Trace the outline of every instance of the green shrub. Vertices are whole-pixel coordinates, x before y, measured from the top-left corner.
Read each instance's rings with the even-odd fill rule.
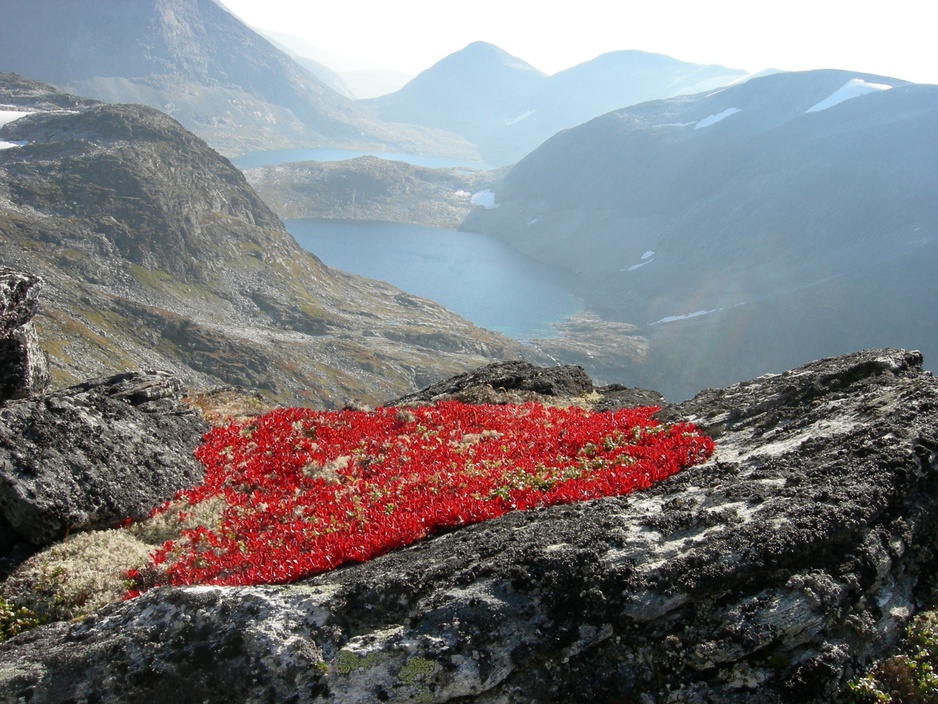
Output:
[[[875,663],[866,674],[848,683],[855,704],[871,704],[875,703],[890,704],[938,704],[938,612],[930,611],[917,616],[908,627],[899,654]]]
[[[33,628],[41,623],[40,619],[32,612],[27,608],[13,605],[0,597],[0,642],[12,637],[22,632]]]

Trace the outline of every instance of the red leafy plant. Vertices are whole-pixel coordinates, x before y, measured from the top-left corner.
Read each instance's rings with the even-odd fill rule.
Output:
[[[276,410],[250,421],[210,430],[196,454],[207,470],[204,482],[154,510],[154,515],[212,501],[222,508],[216,521],[181,531],[181,539],[168,541],[152,554],[148,568],[127,573],[133,585],[128,598],[156,584],[202,584],[243,585],[290,582],[353,561],[363,561],[425,537],[432,532],[491,519],[511,510],[523,510],[622,494],[644,488],[712,455],[713,441],[688,424],[661,425],[652,418],[654,407],[594,413],[576,407],[560,408],[531,403],[520,405],[470,405],[447,401],[431,406],[401,409],[322,411],[296,408]]]

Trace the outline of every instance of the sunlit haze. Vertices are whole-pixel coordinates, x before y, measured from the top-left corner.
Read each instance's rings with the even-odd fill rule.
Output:
[[[634,49],[665,54],[685,61],[720,64],[755,72],[768,68],[791,70],[839,68],[900,78],[923,83],[938,83],[938,44],[934,40],[931,3],[918,0],[897,0],[887,3],[799,0],[770,4],[736,0],[667,0],[639,3],[612,3],[607,0],[547,3],[531,0],[476,0],[471,3],[451,3],[438,0],[347,0],[325,3],[303,3],[292,0],[223,0],[223,5],[255,29],[271,30],[297,35],[323,51],[360,60],[369,67],[399,70],[414,75],[475,40],[490,42],[550,74],[613,50]]]

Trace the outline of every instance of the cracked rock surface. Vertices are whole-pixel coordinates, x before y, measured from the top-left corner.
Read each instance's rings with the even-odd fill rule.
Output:
[[[718,442],[714,458],[642,493],[521,513],[446,533],[363,564],[343,568],[294,585],[239,588],[198,587],[154,590],[132,601],[109,606],[80,623],[43,626],[0,645],[0,695],[4,701],[57,702],[67,701],[288,702],[827,702],[840,700],[847,679],[890,648],[928,590],[925,577],[935,572],[934,549],[938,512],[938,387],[916,351],[874,350],[817,362],[792,371],[706,392],[660,412],[666,419],[691,419]]]
[[[208,425],[182,403],[182,383],[164,371],[131,372],[95,379],[53,394],[0,403],[0,558],[23,544],[36,548],[61,539],[71,531],[110,527],[127,517],[140,518],[179,489],[199,483],[204,471],[192,454]]]

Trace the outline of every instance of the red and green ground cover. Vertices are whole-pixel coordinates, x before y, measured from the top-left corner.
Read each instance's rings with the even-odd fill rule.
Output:
[[[177,511],[181,501],[194,510],[209,500],[221,507],[217,520],[183,531],[180,539],[166,543],[152,555],[150,568],[131,572],[132,597],[151,584],[208,584],[241,585],[290,582],[353,561],[364,561],[438,531],[494,518],[510,510],[524,510],[621,494],[642,489],[712,455],[713,442],[688,424],[661,425],[652,418],[656,407],[597,412],[529,403],[521,405],[466,405],[454,401],[410,409],[380,408],[373,411],[278,409],[250,421],[213,429],[196,453],[206,469],[204,484],[181,493],[154,513]]]

